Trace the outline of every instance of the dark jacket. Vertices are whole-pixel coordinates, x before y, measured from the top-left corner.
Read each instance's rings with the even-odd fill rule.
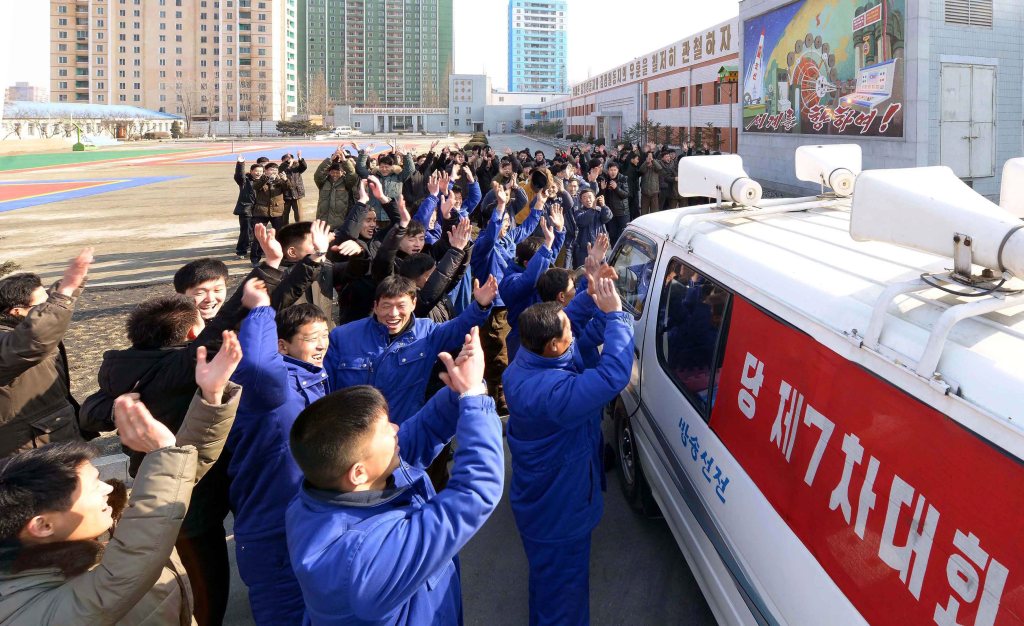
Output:
[[[80,290],[70,297],[57,293],[56,286],[50,289],[48,301],[32,308],[24,319],[19,319],[6,314],[0,315],[0,458],[24,450],[40,447],[46,443],[81,439],[77,418],[79,406],[71,395],[67,359],[62,340],[69,325]]]
[[[302,590],[308,619],[319,626],[454,624],[462,623],[462,604],[457,553],[483,525],[502,495],[504,461],[500,426],[492,399],[484,396],[457,397],[450,389],[443,389],[421,410],[405,422],[397,434],[402,460],[383,491],[345,493],[315,489],[307,482],[286,513],[289,554]],[[446,488],[437,494],[424,470],[454,435],[458,440],[451,477]]]
[[[453,318],[454,309],[448,297],[448,293],[452,291],[462,279],[468,266],[472,244],[468,243],[465,250],[445,245],[443,254],[436,262],[436,268],[424,285],[417,293],[416,316],[428,318],[437,323],[444,323]]]
[[[292,285],[294,304],[306,303],[315,305],[323,311],[327,318],[328,327],[332,329],[335,324],[333,310],[334,281],[333,274],[334,269],[332,261],[315,262],[309,255],[298,262],[282,261],[281,268],[291,280],[287,281]]]
[[[292,165],[284,170],[288,176],[289,187],[285,192],[285,198],[291,200],[305,198],[305,190],[302,175],[307,169],[306,160],[301,158],[296,161],[291,161]]]
[[[580,204],[575,211],[576,236],[572,244],[572,259],[575,266],[583,265],[588,252],[588,244],[593,245],[602,232],[607,233],[605,225],[613,218],[611,210],[606,206],[595,205],[592,209],[587,209]]]
[[[196,352],[199,346],[206,346],[210,356],[219,349],[223,331],[236,328],[244,317],[245,311],[241,305],[242,288],[240,285],[195,340],[186,344],[157,349],[143,349],[132,347],[121,350],[109,350],[104,353],[98,375],[99,390],[83,402],[81,423],[93,430],[113,430],[112,413],[114,400],[123,393],[136,392],[157,419],[174,431],[180,426],[197,387],[195,381]],[[278,287],[283,272],[262,265],[252,271],[246,279],[256,277],[263,279],[276,298],[281,296]],[[125,449],[130,458],[130,474],[135,475],[144,454]]]
[[[326,222],[333,228],[339,227],[344,221],[350,206],[350,193],[359,180],[354,165],[349,159],[341,159],[343,174],[337,181],[332,181],[328,174],[328,170],[332,163],[332,158],[326,158],[321,163],[314,174],[314,181],[319,190],[316,218]]]
[[[627,177],[620,172],[614,179],[608,177],[608,182],[614,181],[617,187],[613,190],[610,185],[606,186],[602,193],[605,198],[605,204],[612,212],[613,216],[629,216],[629,207],[628,200],[630,191]]]
[[[234,176],[234,180],[239,188],[239,193],[233,213],[235,215],[248,217],[252,215],[252,209],[255,203],[255,193],[252,186],[252,178],[248,174],[244,172],[245,161],[236,161]]]

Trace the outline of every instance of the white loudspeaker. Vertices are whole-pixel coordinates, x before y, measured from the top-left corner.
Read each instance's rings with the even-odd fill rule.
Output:
[[[1024,218],[1024,157],[1006,160],[1003,168],[1000,195],[1000,206],[1019,218]]]
[[[1018,277],[1024,277],[1024,229],[1012,230],[1023,223],[1020,219],[982,196],[962,182],[947,166],[864,171],[858,177],[851,210],[850,232],[853,239],[860,241],[882,241],[927,252],[949,258],[953,256],[955,235],[960,234],[972,237],[973,264],[999,271],[999,250],[1002,245],[1002,261],[1005,268]]]
[[[678,168],[678,193],[685,197],[696,196],[717,198],[720,192],[723,201],[736,203],[745,206],[754,206],[762,199],[762,189],[759,183],[751,179],[743,169],[742,158],[738,155],[724,155],[694,156],[679,159]]]
[[[834,144],[830,145],[811,145],[798,147],[795,154],[795,165],[796,177],[803,181],[821,183],[833,190],[837,195],[845,197],[852,195],[856,178],[862,169],[862,154],[859,144]]]

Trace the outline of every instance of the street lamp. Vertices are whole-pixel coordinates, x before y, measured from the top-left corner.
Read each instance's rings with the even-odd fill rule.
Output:
[[[738,67],[734,66],[721,66],[718,72],[719,80],[719,84],[729,84],[733,86],[728,95],[729,101],[729,113],[730,147],[732,152],[736,153],[736,147],[732,137],[734,128],[733,113],[733,101],[736,88],[735,86],[738,82]]]

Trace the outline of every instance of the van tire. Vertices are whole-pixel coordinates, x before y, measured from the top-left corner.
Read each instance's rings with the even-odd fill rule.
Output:
[[[614,423],[615,441],[613,446],[616,457],[616,466],[623,494],[628,504],[635,510],[648,517],[658,517],[660,513],[642,469],[632,423],[621,402],[616,402],[614,410]]]

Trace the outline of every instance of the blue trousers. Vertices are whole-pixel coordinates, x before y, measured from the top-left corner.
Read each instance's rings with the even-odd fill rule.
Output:
[[[529,609],[531,626],[557,625],[562,626],[577,625],[584,626],[589,624],[589,569],[591,536],[589,532],[582,537],[562,542],[537,542],[522,538],[529,565]]]
[[[292,568],[284,535],[251,541],[236,540],[236,555],[239,574],[248,589],[249,601],[255,624],[262,626],[298,625],[303,623],[304,607],[301,590]]]

